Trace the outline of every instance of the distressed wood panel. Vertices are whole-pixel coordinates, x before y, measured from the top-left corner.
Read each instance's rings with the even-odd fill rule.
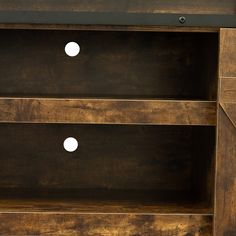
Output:
[[[236,29],[221,29],[220,34],[220,68],[219,73],[220,77],[236,77]]]
[[[1,0],[0,10],[9,10],[13,11],[17,10],[36,11],[62,11],[85,12],[83,11],[92,12],[126,12],[165,13],[186,13],[193,14],[200,13],[204,14],[205,13],[232,14],[236,14],[236,4],[234,0],[224,0],[223,2],[220,0],[210,0],[212,1],[198,0],[193,1],[187,0],[151,0],[147,1],[139,0],[131,0],[133,1],[122,0],[118,1],[114,0],[79,0],[81,1],[75,0],[68,1],[60,0],[55,1],[41,0],[42,1],[28,0],[27,2],[23,0]]]
[[[216,191],[216,207],[215,230],[215,236],[232,236],[236,235],[236,177],[236,129],[232,122],[220,106],[218,116],[218,143],[217,158]],[[235,105],[234,107],[234,113],[236,112]]]
[[[220,78],[219,85],[219,103],[217,129],[218,130],[217,139],[216,184],[215,223],[215,236],[231,236],[236,235],[236,203],[235,199],[236,191],[236,171],[236,128],[235,124],[236,118],[235,114],[236,112],[236,94],[235,96],[236,88],[236,29],[220,29],[220,53],[219,74]]]
[[[219,99],[221,103],[236,103],[236,76],[235,78],[233,77],[229,78],[224,77],[220,78],[220,84]],[[236,60],[235,63],[236,65]]]
[[[37,99],[11,98],[0,98],[0,122],[18,122],[41,123],[85,123],[108,124],[155,124],[178,125],[216,125],[216,102],[192,101],[181,101],[159,100],[123,100],[95,99],[45,99],[41,98]]]
[[[75,235],[82,236],[86,235],[97,236],[116,236],[120,235],[125,236],[132,236],[130,235],[143,236],[172,235],[179,236],[187,235],[198,236],[198,235],[205,236],[212,236],[212,218],[207,216],[175,215],[164,215],[160,216],[158,215],[112,214],[107,215],[101,214],[79,214],[75,215],[71,214],[6,214],[1,213],[0,216],[0,234],[5,235]]]

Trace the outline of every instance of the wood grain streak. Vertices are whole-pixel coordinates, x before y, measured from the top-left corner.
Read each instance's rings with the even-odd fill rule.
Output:
[[[82,236],[86,235],[97,236],[129,236],[133,235],[138,236],[155,236],[159,235],[168,236],[185,236],[191,235],[212,236],[212,218],[205,216],[197,216],[185,215],[179,216],[171,215],[173,216],[139,215],[131,214],[127,215],[113,214],[108,215],[100,214],[96,215],[86,214],[75,215],[57,214],[0,214],[0,234],[5,235],[75,235]]]
[[[216,125],[216,102],[187,101],[141,100],[133,100],[79,99],[47,99],[1,98],[0,101],[0,121],[5,122],[55,123],[85,123],[108,124],[150,124],[183,125]]]

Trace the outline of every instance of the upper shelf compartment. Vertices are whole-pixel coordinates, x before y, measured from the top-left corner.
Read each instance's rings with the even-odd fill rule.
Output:
[[[114,0],[82,0],[62,1],[64,0],[53,1],[43,0],[39,1],[31,0],[27,1],[17,0],[7,1],[1,1],[0,12],[0,23],[19,23],[58,24],[83,24],[88,25],[92,24],[119,25],[170,25],[179,26],[183,25],[190,26],[204,26],[227,27],[231,27],[236,26],[236,21],[235,17],[236,11],[236,5],[235,0],[227,0],[223,1],[217,0],[208,1],[204,0],[148,0],[150,1],[134,0],[131,1],[123,0],[118,1]],[[187,19],[186,21],[179,21],[179,17],[184,14]]]
[[[195,100],[216,100],[217,67],[218,43],[218,35],[213,33],[172,33],[152,32],[76,31],[32,30],[0,30],[0,96],[4,97],[81,98],[164,99]],[[68,56],[65,52],[65,46],[70,42],[76,42],[80,47],[80,53],[74,57]]]

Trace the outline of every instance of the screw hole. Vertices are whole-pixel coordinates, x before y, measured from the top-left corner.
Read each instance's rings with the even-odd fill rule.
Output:
[[[186,17],[182,16],[180,18],[179,16],[179,21],[182,25],[183,24],[186,22]]]
[[[65,48],[65,52],[68,56],[73,57],[77,56],[80,52],[80,47],[78,43],[74,42],[70,42],[66,44]]]
[[[78,146],[78,142],[75,138],[71,137],[69,137],[65,139],[63,144],[64,148],[67,152],[73,152],[77,150],[79,145]]]

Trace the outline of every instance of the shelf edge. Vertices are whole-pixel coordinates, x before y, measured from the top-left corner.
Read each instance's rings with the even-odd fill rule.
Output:
[[[194,101],[172,100],[154,100],[110,99],[69,99],[25,98],[0,98],[0,123],[61,123],[84,124],[125,124],[148,125],[191,125],[212,126],[216,126],[216,102],[212,101]]]

